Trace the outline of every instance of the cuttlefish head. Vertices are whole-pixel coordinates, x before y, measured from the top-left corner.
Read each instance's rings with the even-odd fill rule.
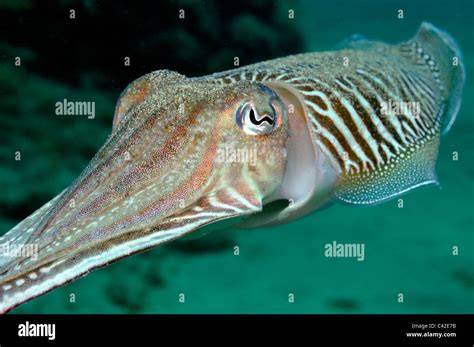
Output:
[[[185,235],[203,226],[227,218],[252,215],[262,210],[263,202],[273,200],[281,189],[287,163],[287,144],[289,136],[289,124],[286,104],[272,88],[256,82],[245,82],[229,85],[220,84],[208,79],[190,79],[175,72],[157,71],[144,76],[129,85],[119,99],[115,113],[112,134],[81,175],[70,187],[0,238],[0,312],[5,312],[22,303],[119,259]]]

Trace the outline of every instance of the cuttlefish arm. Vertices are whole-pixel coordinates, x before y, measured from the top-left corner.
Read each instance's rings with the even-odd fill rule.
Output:
[[[11,248],[36,244],[38,254],[22,257],[12,257],[4,251],[0,259],[0,312],[5,312],[22,303],[117,260],[182,236],[207,224],[228,218],[261,212],[263,199],[275,191],[282,179],[286,161],[285,143],[288,136],[288,122],[282,101],[273,91],[261,84],[248,82],[233,86],[220,86],[216,83],[189,79],[171,71],[160,71],[144,76],[129,86],[121,97],[117,105],[112,135],[77,180],[69,188],[3,236],[0,242]],[[254,155],[257,160],[233,160],[225,155],[231,150]]]

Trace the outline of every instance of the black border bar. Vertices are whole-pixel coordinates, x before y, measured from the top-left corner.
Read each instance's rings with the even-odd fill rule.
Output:
[[[80,344],[93,345],[105,345],[130,343],[134,346],[145,344],[159,345],[174,341],[179,344],[189,338],[193,344],[216,342],[220,345],[239,343],[253,345],[259,340],[266,344],[274,342],[295,341],[294,345],[301,345],[297,341],[307,341],[309,345],[324,346],[332,346],[342,342],[357,345],[363,342],[377,342],[379,346],[431,345],[448,346],[474,346],[474,322],[473,315],[31,315],[11,314],[0,317],[0,347],[23,346],[67,346]],[[19,326],[28,322],[30,329],[33,324],[55,324],[55,340],[50,340],[46,337],[19,336]],[[406,336],[411,333],[427,334],[424,336]],[[445,334],[450,335],[441,337],[437,334]],[[154,343],[141,343],[148,341]]]

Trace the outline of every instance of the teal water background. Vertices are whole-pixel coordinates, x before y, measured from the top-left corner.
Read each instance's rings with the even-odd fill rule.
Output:
[[[336,205],[291,223],[276,227],[251,230],[228,229],[215,232],[195,241],[183,241],[168,245],[128,258],[23,305],[12,312],[19,313],[474,313],[474,85],[472,80],[474,65],[474,1],[312,1],[306,0],[280,4],[281,14],[288,8],[295,9],[295,19],[291,23],[303,38],[304,51],[330,50],[346,37],[359,33],[369,38],[395,43],[412,37],[422,21],[428,21],[453,35],[463,51],[467,77],[462,106],[458,118],[451,131],[442,138],[437,168],[441,189],[434,187],[420,189],[403,196],[404,207],[399,209],[397,200],[366,208],[360,208]],[[36,152],[37,144],[26,137],[21,139],[8,137],[2,147],[2,162],[20,144],[33,157],[34,169],[3,163],[0,174],[6,187],[1,197],[4,204],[34,201],[35,208],[46,202],[38,200],[54,189],[57,194],[77,176],[85,165],[84,157],[64,169],[60,159],[71,154],[65,148],[48,157]],[[46,117],[42,102],[51,98],[55,91],[99,99],[98,122],[111,125],[115,94],[102,91],[75,89],[58,81],[44,79],[30,74],[18,74],[3,69],[4,77],[9,74],[24,86],[21,112],[36,112]],[[99,148],[107,134],[106,130],[76,125],[72,121],[58,132],[41,126],[42,121],[40,117],[30,124],[45,142],[61,143],[72,136],[80,150],[89,154]],[[365,243],[365,260],[359,262],[352,258],[329,258],[324,256],[325,243]],[[0,221],[1,234],[20,221],[3,217]],[[2,124],[15,125],[15,118],[1,117]],[[3,114],[9,113],[6,101],[2,101]],[[404,19],[397,19],[398,9],[403,9]],[[57,172],[61,174],[52,183],[49,178]],[[38,96],[34,92],[43,88],[49,90]],[[453,246],[459,247],[459,255],[453,255]],[[234,246],[239,246],[239,255],[234,255]],[[453,152],[458,152],[458,161],[453,160]],[[185,302],[180,302],[180,294],[185,294]],[[294,302],[289,302],[289,294],[294,294]],[[405,302],[399,303],[400,292]]]

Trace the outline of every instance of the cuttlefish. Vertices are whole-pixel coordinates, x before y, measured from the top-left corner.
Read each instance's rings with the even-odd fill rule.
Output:
[[[332,52],[310,53],[284,57],[198,78],[188,78],[176,72],[162,69],[145,75],[130,84],[121,95],[116,106],[111,135],[79,177],[66,189],[0,238],[0,312],[5,313],[18,305],[120,259],[184,236],[212,223],[231,218],[242,226],[252,227],[271,225],[290,221],[336,202],[352,205],[373,205],[393,198],[419,187],[437,183],[435,170],[440,134],[449,131],[459,110],[464,79],[464,71],[460,49],[449,35],[428,23],[423,23],[413,38],[396,45],[359,39],[349,40],[344,48]],[[36,250],[32,252],[11,252],[22,248]]]

